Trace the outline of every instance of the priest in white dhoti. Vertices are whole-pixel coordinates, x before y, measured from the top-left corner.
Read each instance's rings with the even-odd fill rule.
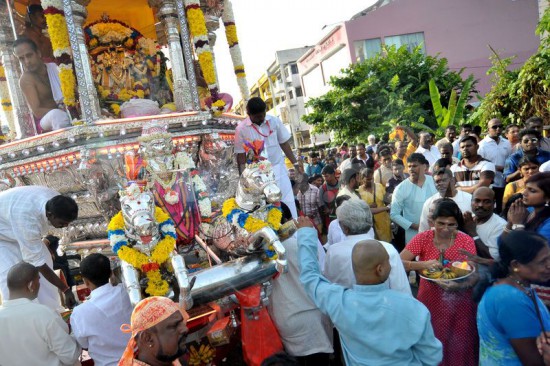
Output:
[[[21,89],[34,116],[38,133],[52,131],[71,126],[71,122],[70,117],[63,104],[64,100],[61,88],[61,83],[59,77],[58,68],[55,63],[44,63],[41,58],[41,54],[33,40],[25,38],[19,38],[14,43],[14,53],[20,62],[23,68],[23,72],[19,81]]]
[[[298,168],[298,163],[293,153],[289,143],[291,135],[279,118],[266,114],[266,104],[260,97],[254,97],[249,100],[247,104],[247,111],[248,117],[239,123],[235,132],[235,139],[234,150],[237,155],[237,160],[239,167],[239,172],[243,172],[246,161],[245,149],[243,145],[247,141],[263,140],[268,159],[271,162],[278,185],[282,193],[282,201],[288,206],[292,213],[293,218],[297,218],[297,212],[292,188],[284,160],[283,152],[297,170]]]

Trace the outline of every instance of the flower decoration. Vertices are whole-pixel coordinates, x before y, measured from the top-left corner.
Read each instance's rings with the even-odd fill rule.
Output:
[[[219,94],[217,80],[214,63],[212,50],[209,44],[208,35],[204,14],[200,7],[200,1],[196,0],[184,0],[190,33],[192,37],[201,70],[210,92],[212,99],[212,112],[215,116],[220,114],[220,108],[225,106],[225,102],[219,98]]]
[[[93,50],[99,46],[111,46],[116,45],[123,46],[129,50],[135,50],[136,46],[140,43],[140,39],[144,37],[140,32],[124,23],[116,20],[102,20],[104,19],[92,23],[85,27],[84,31],[86,43],[89,50]]]
[[[64,103],[72,113],[71,114],[75,113],[77,104],[75,91],[76,87],[76,80],[73,69],[73,62],[71,52],[68,30],[64,13],[62,0],[41,0],[42,7],[43,7],[49,34],[52,45],[55,60],[59,67],[59,74],[61,85],[61,89],[64,99]]]
[[[5,119],[8,123],[9,130],[12,134],[15,130],[15,123],[13,111],[13,107],[11,101],[10,95],[4,68],[0,62],[0,101],[2,105],[2,113]]]
[[[167,281],[163,279],[160,271],[160,267],[169,260],[171,253],[175,250],[176,240],[176,232],[174,223],[168,214],[163,211],[160,207],[155,207],[155,221],[159,224],[161,239],[154,248],[149,256],[130,246],[128,239],[125,234],[125,224],[121,211],[113,216],[108,226],[108,235],[113,252],[122,260],[128,263],[146,275],[148,282],[145,292],[151,296],[165,296],[169,288]]]
[[[226,37],[230,52],[235,74],[237,78],[237,82],[240,90],[242,99],[246,101],[250,98],[249,90],[247,83],[245,70],[241,52],[238,40],[236,24],[231,1],[229,0],[224,0],[224,11],[222,16],[222,20],[224,24]]]
[[[223,203],[222,208],[222,214],[229,223],[242,228],[251,233],[255,232],[265,227],[269,227],[275,231],[279,230],[281,226],[282,211],[281,208],[271,204],[265,207],[268,211],[268,212],[266,221],[261,220],[242,210],[238,205],[235,198],[230,198]],[[266,252],[266,255],[271,259],[276,259],[277,255],[271,246]]]

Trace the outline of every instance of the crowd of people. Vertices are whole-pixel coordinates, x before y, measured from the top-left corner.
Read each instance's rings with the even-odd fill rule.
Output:
[[[522,126],[508,125],[505,130],[498,119],[489,120],[485,138],[468,125],[446,128],[445,137],[435,143],[431,132],[415,133],[407,127],[396,128],[402,139],[391,143],[370,135],[367,142],[295,154],[289,146],[289,133],[278,118],[266,115],[266,106],[260,98],[252,98],[247,105],[248,117],[237,127],[235,139],[239,170],[245,169],[246,154],[236,145],[245,140],[262,139],[283,195],[281,224],[294,219],[297,232],[281,242],[287,251],[288,272],[274,278],[268,309],[286,353],[264,359],[264,365],[550,365],[550,250],[547,242],[550,237],[550,142],[541,135],[542,119],[533,117]],[[73,364],[85,348],[97,365],[177,365],[186,363],[187,314],[168,298],[149,297],[132,309],[123,285],[112,283],[109,258],[97,253],[83,258],[80,269],[85,285],[92,291],[89,299],[75,308],[70,319],[71,335],[52,305],[40,299],[41,285],[56,286],[66,294],[66,305],[75,302],[66,285],[51,277],[50,252],[41,240],[47,226],[65,227],[75,219],[78,211],[75,202],[43,187],[23,187],[0,193],[0,205],[4,205],[0,220],[0,271],[0,290],[4,299],[0,312],[0,328],[10,334],[25,333],[26,343],[16,336],[4,337],[0,345],[1,365],[37,364],[46,365]],[[456,262],[466,262],[475,272],[460,281],[431,281],[417,276],[424,271],[440,271]]]

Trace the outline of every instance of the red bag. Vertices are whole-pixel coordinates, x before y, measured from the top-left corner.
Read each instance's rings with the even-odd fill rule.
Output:
[[[261,285],[257,284],[235,293],[241,305],[241,336],[243,352],[243,357],[247,365],[252,366],[260,366],[264,359],[276,353],[283,351],[283,346],[276,328],[273,323],[265,306],[263,306],[256,311],[254,319],[251,319],[246,315],[251,313],[248,309],[260,306],[260,301]]]

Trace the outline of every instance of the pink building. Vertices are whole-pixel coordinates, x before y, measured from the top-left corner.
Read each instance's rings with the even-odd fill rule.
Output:
[[[342,68],[346,68],[350,63],[365,59],[379,52],[382,44],[399,46],[406,45],[413,47],[422,43],[426,53],[447,58],[451,69],[458,70],[464,67],[463,77],[473,74],[478,81],[477,88],[482,96],[490,90],[490,81],[486,73],[491,64],[489,59],[491,52],[489,46],[498,51],[501,57],[518,56],[513,62],[513,68],[519,67],[532,54],[537,50],[539,39],[534,33],[539,19],[539,4],[536,0],[381,0],[374,5],[332,29],[320,42],[298,60],[298,66],[302,81],[305,96],[309,98],[323,95],[329,88],[328,83],[330,76],[337,75]]]

